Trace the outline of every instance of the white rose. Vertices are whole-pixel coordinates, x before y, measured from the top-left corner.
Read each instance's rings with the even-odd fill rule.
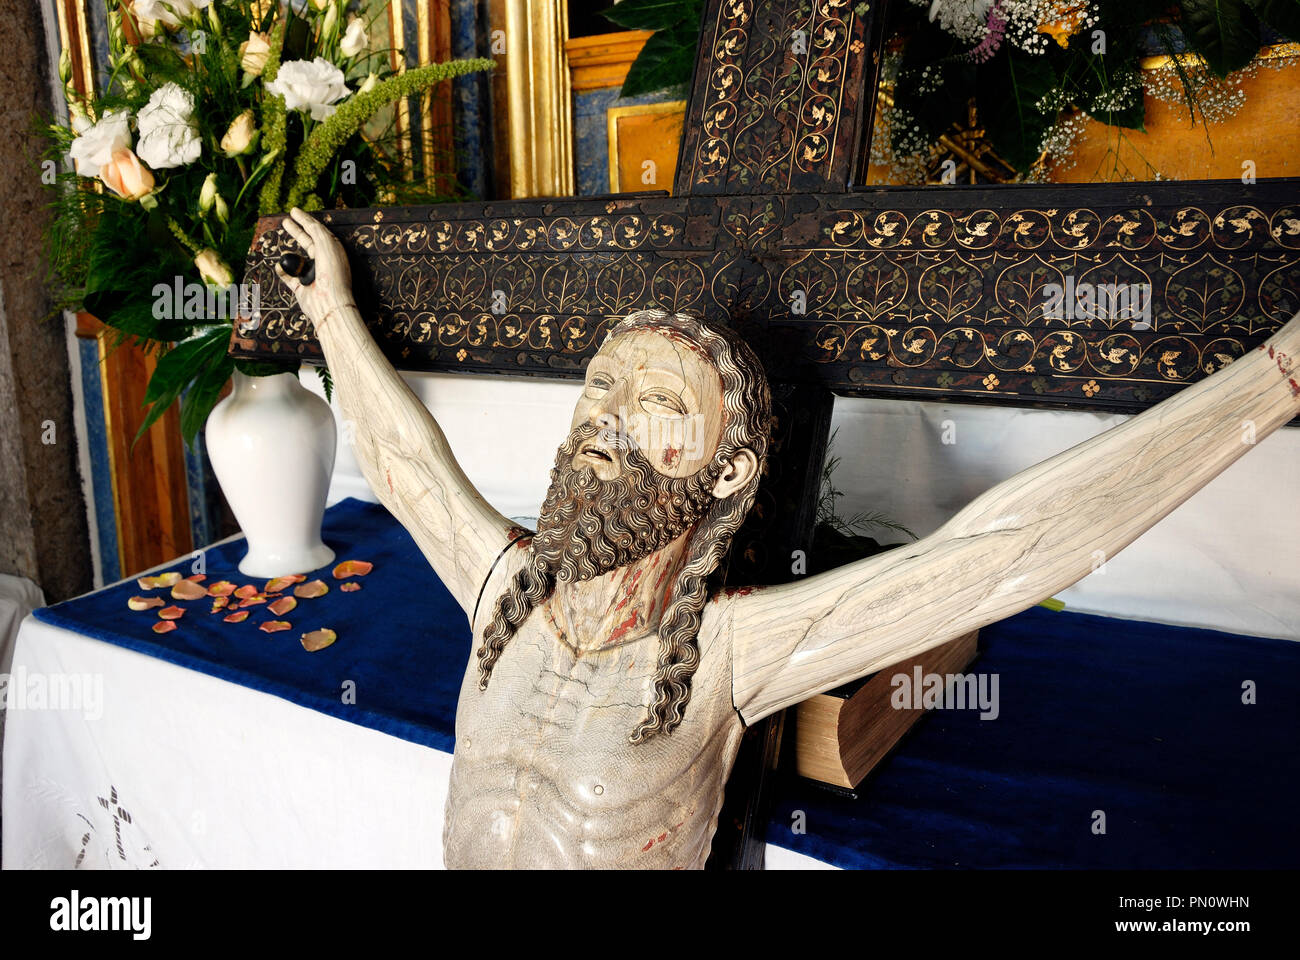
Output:
[[[216,251],[206,247],[195,257],[195,264],[198,269],[203,280],[208,284],[221,288],[229,287],[233,280],[233,275],[231,270],[220,258]]]
[[[100,168],[110,162],[115,152],[133,147],[129,123],[131,114],[124,110],[107,111],[97,123],[84,128],[71,144],[69,154],[79,176],[98,177]]]
[[[360,17],[352,19],[340,42],[341,52],[348,57],[353,57],[365,51],[369,45],[369,38],[363,21]]]
[[[182,19],[190,18],[199,11],[209,6],[212,0],[134,0],[131,11],[137,16],[160,22],[172,28],[178,27]]]
[[[195,107],[193,95],[170,81],[154,91],[145,107],[140,110],[137,118],[139,138],[136,153],[152,169],[166,169],[188,164],[197,160],[201,152],[201,137],[193,115]]]
[[[344,75],[339,68],[320,56],[310,62],[299,60],[282,64],[274,81],[266,85],[268,93],[284,97],[288,109],[309,110],[313,119],[322,121],[334,113],[337,102],[349,94]]]

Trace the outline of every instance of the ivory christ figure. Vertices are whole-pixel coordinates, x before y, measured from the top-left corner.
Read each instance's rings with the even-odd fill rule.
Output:
[[[788,585],[707,594],[706,583],[752,504],[767,454],[770,394],[753,352],[733,334],[685,316],[643,311],[619,322],[591,361],[568,436],[560,447],[536,534],[528,538],[489,505],[465,477],[434,418],[384,358],[353,303],[347,255],[325,227],[297,209],[283,224],[316,263],[310,286],[279,272],[316,328],[345,416],[354,422],[356,455],[373,490],[412,536],[470,618],[475,652],[462,683],[444,834],[444,857],[449,867],[702,867],[709,852],[726,782],[746,723],[1027,608],[1089,574],[1097,551],[1111,558],[1248,450],[1243,422],[1261,438],[1300,413],[1300,320],[1293,319],[1262,347],[1139,416],[1011,478],[975,500],[938,531],[916,543]]]

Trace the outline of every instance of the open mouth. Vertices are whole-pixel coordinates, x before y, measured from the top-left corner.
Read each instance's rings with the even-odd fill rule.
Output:
[[[585,455],[604,462],[612,463],[613,459],[607,452],[591,445],[586,445],[579,450],[580,454]]]

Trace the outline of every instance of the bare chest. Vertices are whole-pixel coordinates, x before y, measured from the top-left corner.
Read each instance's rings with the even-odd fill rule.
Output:
[[[457,741],[447,806],[444,847],[447,866],[498,867],[701,867],[711,840],[722,793],[743,729],[731,703],[729,648],[717,638],[718,628],[706,619],[700,632],[701,660],[683,722],[675,730],[634,745],[628,740],[654,696],[659,640],[653,635],[601,651],[578,653],[560,641],[540,610],[533,613],[504,650],[485,691],[478,688],[477,658],[471,657],[458,704]]]

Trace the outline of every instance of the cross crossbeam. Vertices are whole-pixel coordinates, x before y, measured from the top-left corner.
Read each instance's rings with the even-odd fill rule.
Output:
[[[673,197],[649,194],[332,211],[323,214],[352,256],[360,304],[385,352],[399,369],[578,377],[611,321],[641,307],[693,311],[741,328],[776,380],[815,384],[840,394],[986,401],[1128,411],[1149,407],[1262,342],[1300,308],[1300,194],[1295,180],[861,189],[877,76],[879,4],[846,0],[710,0],[688,106]],[[289,293],[270,273],[287,240],[272,216],[261,221],[248,263],[248,279],[261,283],[261,323],[238,330],[231,344],[235,357],[320,360],[319,346]]]

